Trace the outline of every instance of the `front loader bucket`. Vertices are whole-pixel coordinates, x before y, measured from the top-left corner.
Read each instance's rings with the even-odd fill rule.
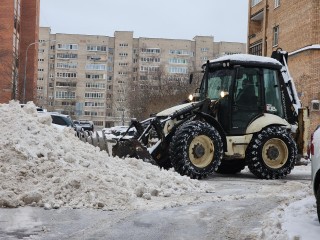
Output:
[[[117,156],[121,158],[124,157],[128,157],[141,159],[146,162],[148,162],[152,164],[157,165],[156,161],[154,160],[146,148],[136,139],[121,139],[113,146],[112,150],[112,154],[113,156]]]

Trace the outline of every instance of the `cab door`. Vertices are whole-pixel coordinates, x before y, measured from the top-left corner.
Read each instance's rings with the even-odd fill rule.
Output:
[[[261,87],[262,76],[261,72],[259,68],[251,68],[239,67],[237,70],[234,85],[231,102],[231,119],[230,134],[235,135],[240,135],[245,134],[247,127],[252,120],[263,113],[263,107],[262,103],[263,97],[261,93],[262,85]]]

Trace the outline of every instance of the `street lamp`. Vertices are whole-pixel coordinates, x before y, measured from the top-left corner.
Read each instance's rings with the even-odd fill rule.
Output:
[[[29,44],[26,50],[25,62],[24,71],[23,89],[23,102],[25,105],[26,101],[26,79],[27,67],[28,55],[28,51],[31,46],[36,44],[50,42],[54,42],[57,40],[52,40],[50,39],[45,41],[39,42],[39,41],[31,43],[32,44]]]

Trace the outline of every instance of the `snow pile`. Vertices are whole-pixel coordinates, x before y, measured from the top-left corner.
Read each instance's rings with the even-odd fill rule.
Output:
[[[66,128],[62,131],[52,127],[50,115],[37,113],[35,106],[30,102],[23,108],[16,102],[12,101],[8,104],[0,104],[1,127],[0,144],[0,207],[15,207],[27,205],[41,206],[47,209],[58,208],[63,206],[75,208],[100,208],[105,210],[122,209],[136,209],[147,204],[152,204],[152,200],[167,199],[186,194],[191,195],[196,192],[207,192],[207,185],[200,181],[181,176],[177,172],[161,170],[157,167],[139,160],[130,158],[122,159],[110,157],[107,153],[87,143],[82,142],[75,137],[73,129]]]
[[[316,201],[311,186],[311,182],[300,182],[289,180],[285,180],[285,184],[281,186],[282,191],[273,192],[276,196],[281,196],[284,200],[279,202],[279,206],[266,214],[266,218],[262,223],[263,227],[260,232],[260,239],[271,240],[296,239],[294,240],[317,239],[320,233],[319,224],[316,212]],[[293,170],[293,176],[294,174],[296,179],[311,173],[311,167],[310,164],[305,166],[296,166]]]

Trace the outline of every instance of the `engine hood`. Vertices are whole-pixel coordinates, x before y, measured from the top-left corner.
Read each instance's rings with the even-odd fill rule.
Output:
[[[187,103],[175,106],[164,110],[156,114],[156,116],[161,117],[165,117],[170,115],[177,111],[189,106],[193,104],[195,104],[195,102],[189,102],[191,103]]]

